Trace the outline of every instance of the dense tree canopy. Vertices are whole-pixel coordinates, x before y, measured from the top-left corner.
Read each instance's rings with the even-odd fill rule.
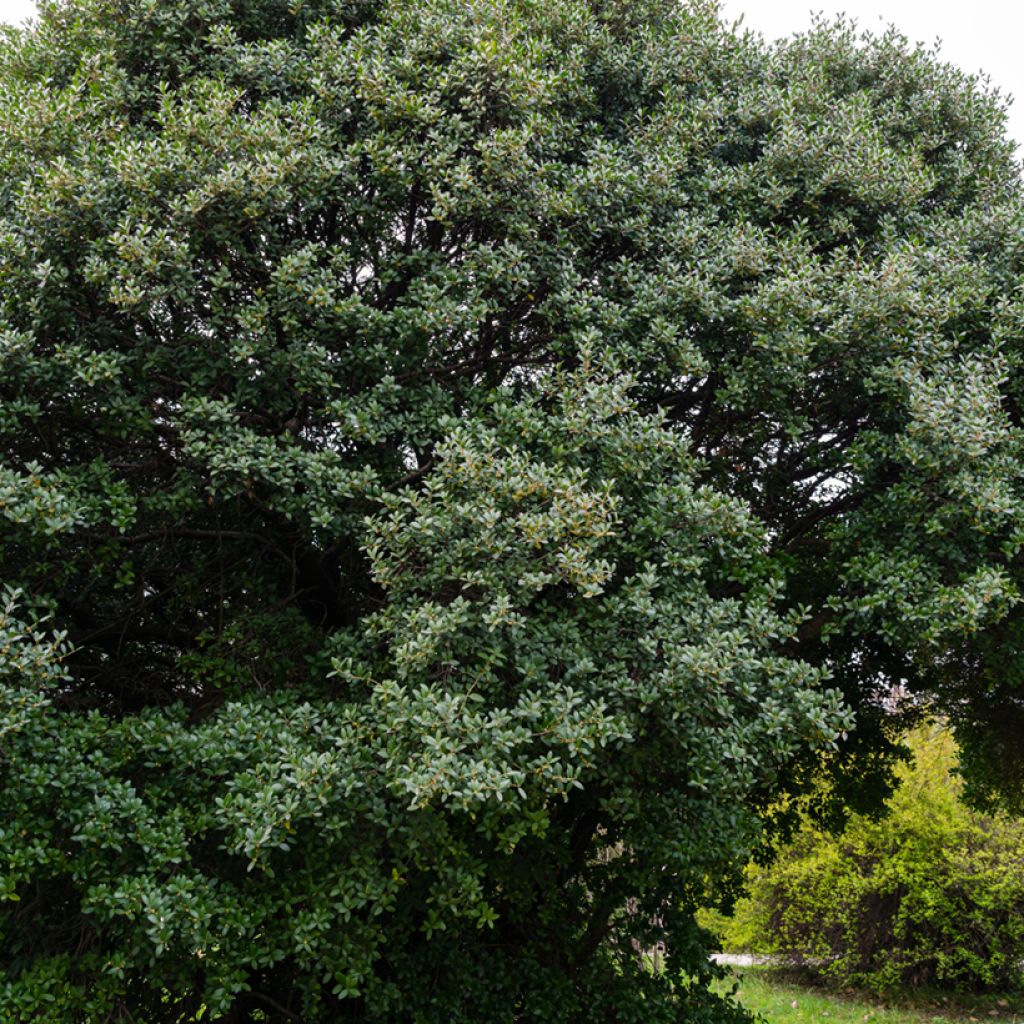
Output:
[[[708,965],[692,908],[727,895],[748,855],[813,775],[834,777],[828,811],[883,792],[895,709],[942,708],[959,732],[976,797],[1019,801],[1024,774],[1022,376],[1024,234],[1019,177],[998,96],[893,34],[863,40],[847,25],[822,26],[776,49],[724,29],[712,4],[628,0],[61,0],[0,45],[0,499],[2,559],[0,770],[0,1004],[16,1021],[211,1020],[442,1022],[722,1021],[737,1011],[706,994]],[[653,976],[642,952],[664,942],[666,970]]]

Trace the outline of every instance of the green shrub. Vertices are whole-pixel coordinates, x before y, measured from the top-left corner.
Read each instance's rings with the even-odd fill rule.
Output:
[[[732,920],[717,919],[729,947],[772,953],[813,966],[820,973],[841,982],[879,990],[923,984],[975,990],[1012,988],[1022,983],[1021,962],[1024,957],[1024,823],[1005,816],[990,816],[970,810],[959,798],[960,782],[954,774],[955,746],[950,732],[933,727],[917,729],[909,739],[915,760],[900,771],[901,783],[889,802],[889,814],[880,818],[853,816],[843,832],[835,836],[807,824],[769,868],[750,868],[751,895],[738,903]]]

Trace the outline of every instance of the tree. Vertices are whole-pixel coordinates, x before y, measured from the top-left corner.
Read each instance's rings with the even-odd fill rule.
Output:
[[[1020,794],[1022,691],[1010,671],[1020,615],[1020,183],[998,96],[893,34],[861,40],[849,24],[823,25],[777,49],[725,30],[712,5],[639,0],[520,2],[429,0],[88,0],[43,4],[37,25],[6,36],[0,56],[0,409],[4,600],[0,945],[6,966],[0,1002],[18,1021],[202,1020],[537,1021],[725,1020],[739,1011],[707,994],[706,943],[690,912],[730,892],[751,850],[783,822],[776,811],[824,771],[836,779],[827,809],[879,798],[891,773],[894,687],[909,717],[932,702],[977,740],[967,761],[982,797]],[[643,950],[665,943],[665,970],[649,972]]]

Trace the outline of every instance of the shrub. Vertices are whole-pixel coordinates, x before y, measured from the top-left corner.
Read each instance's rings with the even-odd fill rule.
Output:
[[[969,809],[960,798],[960,780],[953,774],[956,745],[946,729],[921,727],[909,737],[914,762],[900,771],[901,780],[884,817],[854,816],[837,836],[807,824],[770,867],[749,869],[750,896],[740,902],[724,929],[728,945],[776,954],[809,966],[829,979],[881,991],[899,986],[932,985],[971,990],[1017,988],[1024,978],[1024,822],[1002,815],[986,815]]]

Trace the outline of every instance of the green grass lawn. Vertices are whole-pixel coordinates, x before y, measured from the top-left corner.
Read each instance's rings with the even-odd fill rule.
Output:
[[[972,1024],[1024,1024],[1024,995],[990,996],[972,996],[929,993],[912,993],[885,1000],[859,993],[837,991],[795,982],[765,968],[735,968],[741,1004],[763,1016],[771,1024],[914,1024]]]

